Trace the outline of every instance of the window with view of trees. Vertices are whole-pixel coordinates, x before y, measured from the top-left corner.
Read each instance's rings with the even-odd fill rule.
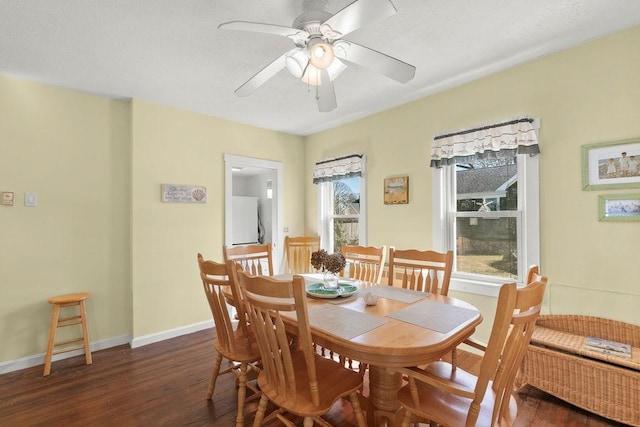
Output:
[[[340,251],[344,244],[355,245],[359,244],[360,190],[360,177],[355,177],[332,182],[333,213],[328,217],[329,223],[329,228],[334,232],[330,239],[333,244],[332,251]]]

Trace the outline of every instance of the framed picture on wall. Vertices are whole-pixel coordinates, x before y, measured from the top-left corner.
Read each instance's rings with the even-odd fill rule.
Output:
[[[582,145],[582,182],[584,190],[627,188],[640,188],[640,138],[628,140]]]
[[[407,204],[409,201],[409,180],[408,176],[387,178],[384,181],[384,204]]]
[[[599,221],[640,221],[640,193],[638,194],[626,194],[604,195],[599,195]]]
[[[202,186],[167,184],[161,184],[162,202],[175,203],[207,203],[207,192],[206,187]]]

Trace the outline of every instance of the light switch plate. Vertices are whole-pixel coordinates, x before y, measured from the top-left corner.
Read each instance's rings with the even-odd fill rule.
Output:
[[[24,202],[25,206],[37,206],[38,204],[38,198],[37,193],[30,193],[26,192],[25,195]]]

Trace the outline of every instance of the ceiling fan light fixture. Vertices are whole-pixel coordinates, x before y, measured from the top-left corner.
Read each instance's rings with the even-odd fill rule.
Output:
[[[307,65],[309,61],[308,57],[302,49],[294,49],[286,55],[285,60],[286,67],[293,76],[297,78],[301,78]]]
[[[328,0],[304,0],[304,12],[295,19],[291,27],[273,24],[245,21],[233,21],[221,24],[218,28],[228,30],[251,31],[288,37],[295,44],[295,48],[283,53],[235,90],[237,96],[246,96],[252,93],[284,68],[308,85],[308,92],[314,86],[319,111],[326,112],[334,110],[337,106],[333,82],[347,66],[353,64],[365,67],[384,75],[401,83],[405,83],[415,77],[415,67],[400,60],[353,42],[342,40],[343,36],[356,30],[363,25],[395,14],[397,10],[390,0],[353,0],[350,4],[333,15],[327,11]]]
[[[318,86],[322,84],[321,79],[321,74],[319,69],[315,67],[311,64],[309,64],[304,73],[301,79],[305,84],[314,86]]]
[[[323,42],[317,43],[311,47],[310,52],[310,60],[312,65],[318,69],[325,69],[329,67],[332,63],[335,57],[333,48],[331,44]]]

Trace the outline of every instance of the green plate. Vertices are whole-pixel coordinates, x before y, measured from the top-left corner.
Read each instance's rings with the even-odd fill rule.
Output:
[[[315,283],[307,286],[306,288],[307,294],[314,297],[327,299],[341,297],[347,297],[352,295],[357,292],[358,288],[350,284],[344,283],[339,283],[339,289],[324,289],[323,283]]]

